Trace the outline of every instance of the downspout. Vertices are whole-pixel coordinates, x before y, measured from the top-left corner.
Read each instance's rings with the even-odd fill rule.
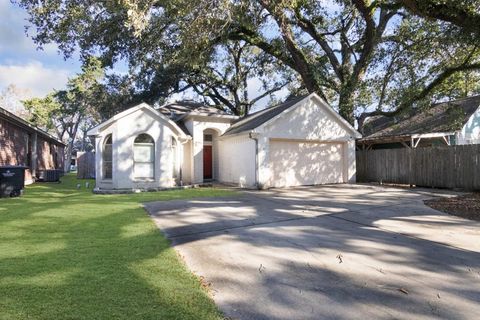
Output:
[[[254,133],[255,132],[250,132],[249,134],[249,138],[255,141],[255,184],[254,184],[257,189],[261,189],[260,188],[258,181],[259,172],[258,171],[259,164],[258,157],[258,134]]]
[[[192,138],[191,136],[187,136],[184,138],[179,137],[179,141],[182,146],[181,153],[181,161],[179,161],[179,183],[183,188],[183,171],[184,159],[185,149],[184,151],[185,145],[186,143],[192,140]],[[177,154],[178,152],[180,150],[177,150]]]

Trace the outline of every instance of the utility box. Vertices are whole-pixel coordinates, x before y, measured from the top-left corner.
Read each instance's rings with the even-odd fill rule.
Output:
[[[25,171],[28,167],[20,166],[0,166],[0,197],[16,197],[21,195],[24,188],[25,180]]]
[[[63,172],[62,170],[55,169],[51,169],[49,170],[37,170],[37,177],[39,181],[46,182],[58,182]]]

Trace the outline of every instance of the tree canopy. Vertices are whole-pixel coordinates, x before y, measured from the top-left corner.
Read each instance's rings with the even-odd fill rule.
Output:
[[[480,67],[479,0],[461,0],[453,2],[442,0],[332,0],[328,1],[306,0],[261,0],[257,1],[201,0],[197,1],[177,0],[164,1],[154,0],[109,2],[64,0],[16,0],[18,4],[29,12],[31,24],[36,28],[35,40],[39,46],[54,41],[68,58],[77,48],[83,57],[98,55],[105,66],[112,66],[119,61],[126,61],[130,69],[128,78],[139,97],[153,100],[180,91],[192,89],[210,102],[222,105],[234,114],[246,115],[256,99],[286,87],[293,92],[315,92],[339,110],[340,114],[351,123],[358,119],[360,126],[369,115],[392,115],[434,99],[453,98],[477,92],[478,88],[470,84],[477,80]],[[254,95],[248,95],[248,84],[255,80],[260,83],[261,92]]]
[[[103,92],[101,81],[104,75],[104,71],[99,60],[95,58],[91,57],[86,59],[85,63],[82,68],[82,72],[69,80],[65,89],[53,91],[44,98],[34,98],[22,101],[30,114],[30,122],[49,131],[53,131],[59,139],[67,142],[66,156],[67,164],[69,165],[74,144],[76,141],[79,128],[84,132],[96,122],[99,116],[97,110],[102,101],[98,99],[99,92]]]

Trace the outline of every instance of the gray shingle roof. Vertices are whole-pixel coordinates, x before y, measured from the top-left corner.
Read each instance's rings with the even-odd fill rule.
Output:
[[[191,101],[180,101],[161,106],[157,110],[174,121],[189,113],[198,113],[215,116],[215,115],[220,116],[218,115],[226,116],[231,114],[226,112],[215,107],[206,105],[202,103]]]
[[[0,106],[0,119],[4,119],[8,122],[13,123],[23,128],[28,131],[32,132],[36,132],[42,137],[50,141],[66,146],[66,144],[62,141],[56,137],[44,130],[23,119],[4,108]]]
[[[249,131],[254,129],[291,107],[300,101],[307,97],[307,95],[302,96],[290,99],[283,103],[260,111],[251,114],[246,117],[234,122],[232,126],[223,134],[224,136],[236,134]]]
[[[228,113],[213,106],[209,106],[203,103],[191,101],[179,101],[162,106],[156,109],[158,111],[175,122],[184,133],[188,135],[192,135],[189,131],[182,120],[186,116],[189,114],[193,114],[211,116],[233,116]]]
[[[373,138],[401,136],[406,136],[416,134],[421,134],[447,132],[454,132],[462,129],[468,120],[480,106],[480,95],[436,104],[422,111],[414,110],[408,114],[396,119],[391,117],[379,116],[370,118],[364,125],[364,139]]]

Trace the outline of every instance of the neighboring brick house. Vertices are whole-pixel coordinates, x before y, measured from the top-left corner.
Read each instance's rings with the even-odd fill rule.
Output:
[[[28,167],[25,177],[25,183],[29,184],[34,182],[40,170],[60,169],[64,170],[64,154],[65,144],[46,132],[36,127],[8,111],[0,107],[0,165],[20,165]]]

